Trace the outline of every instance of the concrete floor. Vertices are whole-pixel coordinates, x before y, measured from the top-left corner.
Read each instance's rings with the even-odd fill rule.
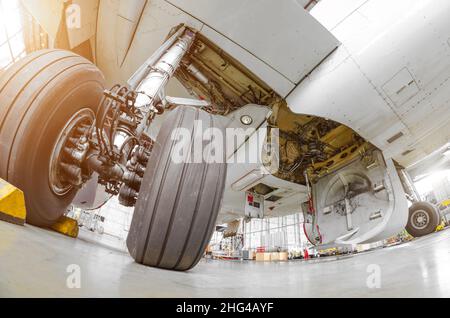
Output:
[[[153,269],[138,265],[126,254],[117,250],[113,250],[81,240],[75,240],[63,237],[58,234],[31,227],[19,227],[0,222],[0,297],[203,297],[450,297],[450,231],[445,231],[401,246],[338,259],[334,258],[308,262],[295,261],[286,263],[271,263],[204,261],[190,273],[180,273]],[[69,289],[66,282],[69,276],[67,269],[72,263],[81,267],[81,289]],[[381,289],[368,289],[367,282],[369,276],[368,269],[372,269],[374,265],[380,269]]]

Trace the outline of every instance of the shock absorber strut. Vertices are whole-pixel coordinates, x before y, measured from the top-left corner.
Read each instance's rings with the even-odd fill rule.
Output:
[[[155,113],[160,113],[160,105],[164,98],[165,89],[169,81],[180,66],[183,59],[189,51],[195,39],[195,33],[189,29],[185,29],[181,36],[174,43],[166,53],[162,55],[156,64],[152,67],[146,66],[149,70],[148,74],[142,82],[138,83],[134,82],[141,97],[137,99],[137,104],[144,107],[144,117],[136,131],[137,136],[141,136],[147,129],[151,118]],[[127,171],[124,175],[123,184],[120,190],[119,200],[122,205],[127,206],[133,206],[135,205],[144,174],[150,155],[145,147],[137,147],[134,152],[126,167]],[[162,46],[167,48],[169,42],[174,41],[174,36]],[[175,36],[178,36],[176,32]]]
[[[159,60],[151,69],[148,75],[138,86],[137,91],[142,93],[141,95],[145,101],[138,97],[137,103],[146,108],[146,116],[137,129],[137,134],[139,135],[146,130],[148,121],[151,114],[151,108],[154,107],[163,101],[164,97],[165,89],[169,81],[174,75],[177,70],[180,66],[182,60],[190,49],[195,39],[195,33],[187,28],[184,33],[166,53]]]

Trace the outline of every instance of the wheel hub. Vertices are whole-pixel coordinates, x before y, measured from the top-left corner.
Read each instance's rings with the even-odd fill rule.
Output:
[[[87,148],[83,147],[88,144],[87,136],[95,121],[95,113],[90,109],[85,108],[73,115],[61,132],[55,144],[50,160],[49,179],[50,187],[54,194],[58,196],[66,196],[74,187],[83,185],[82,171],[79,166],[83,159],[83,154]]]
[[[424,211],[422,210],[418,210],[413,213],[411,217],[412,219],[412,226],[417,229],[420,230],[424,229],[428,226],[429,222],[429,218],[428,214]]]

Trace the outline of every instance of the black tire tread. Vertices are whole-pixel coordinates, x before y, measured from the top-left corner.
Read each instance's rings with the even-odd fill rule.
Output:
[[[23,124],[24,118],[32,106],[33,102],[46,87],[60,75],[71,68],[80,65],[87,65],[92,63],[68,51],[54,50],[45,50],[36,52],[12,67],[13,69],[2,77],[2,81],[0,84],[0,101],[2,102],[0,106],[0,136],[2,136],[2,147],[4,151],[0,151],[0,176],[6,179],[11,178],[9,170],[10,158],[12,154],[18,130]],[[69,67],[56,74],[50,73],[48,78],[42,80],[38,77],[58,62],[62,62],[68,60]],[[29,88],[35,85],[40,88],[37,91],[33,90],[32,95],[22,103],[17,102],[24,94],[29,92]],[[22,74],[29,73],[30,80]]]
[[[131,254],[138,263],[161,268],[183,271],[193,268],[199,261],[213,232],[224,189],[226,170],[226,164],[208,164],[204,162],[196,164],[174,164],[170,157],[177,141],[169,141],[170,134],[174,128],[187,128],[194,132],[193,123],[197,120],[201,120],[206,128],[215,127],[214,116],[189,107],[179,108],[171,114],[162,127],[157,142],[157,147],[152,153],[136,207],[129,238],[127,242]],[[167,193],[172,185],[175,191]]]
[[[49,152],[49,148],[53,146],[52,142],[58,135],[57,129],[61,129],[67,120],[76,112],[78,107],[90,107],[96,112],[103,91],[104,79],[100,71],[89,61],[69,51],[51,49],[32,53],[8,69],[0,78],[0,177],[22,189],[25,193],[27,208],[27,222],[38,226],[47,227],[56,222],[71,202],[76,192],[72,190],[67,196],[57,197],[52,193],[48,184],[48,173],[46,177],[44,170],[48,171],[49,162],[45,163]]]

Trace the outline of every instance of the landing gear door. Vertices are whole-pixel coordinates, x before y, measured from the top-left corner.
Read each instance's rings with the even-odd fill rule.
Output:
[[[321,178],[313,185],[313,192],[317,221],[324,244],[332,243],[341,244],[360,244],[376,242],[393,236],[401,232],[406,225],[408,214],[407,200],[399,177],[392,159],[385,159],[381,151],[375,150],[365,154],[337,171]]]

